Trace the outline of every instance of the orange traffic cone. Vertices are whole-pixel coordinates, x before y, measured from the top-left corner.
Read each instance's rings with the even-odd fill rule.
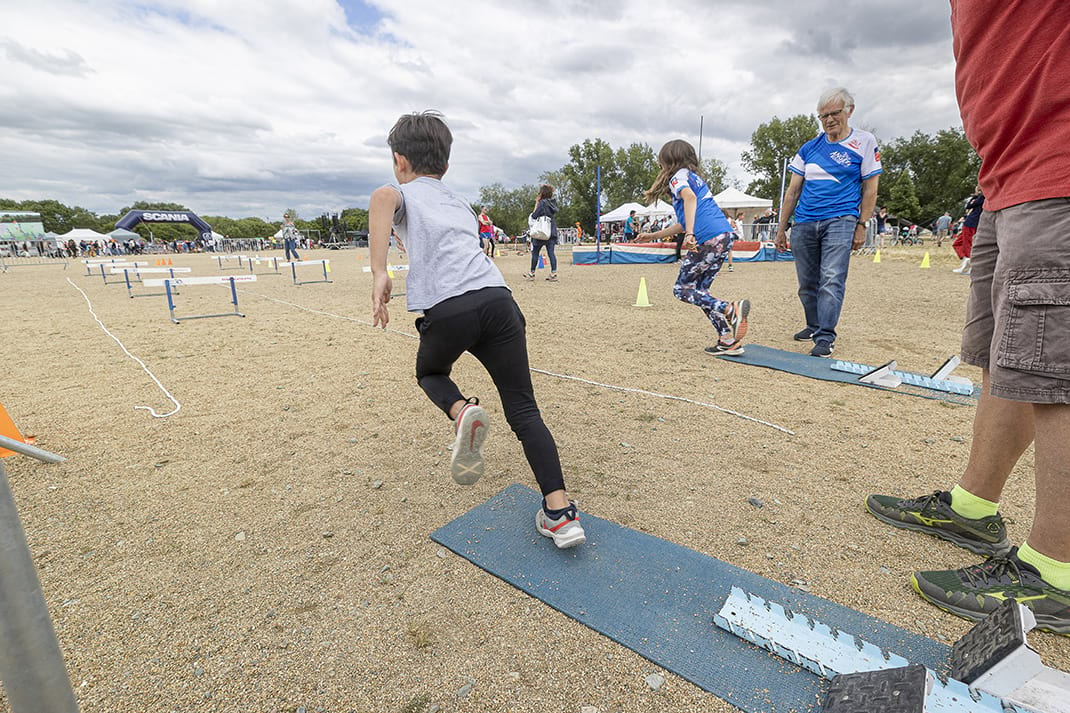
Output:
[[[22,442],[27,442],[27,439],[23,437],[15,424],[0,403],[0,435]],[[0,458],[5,458],[14,454],[14,452],[0,447]]]

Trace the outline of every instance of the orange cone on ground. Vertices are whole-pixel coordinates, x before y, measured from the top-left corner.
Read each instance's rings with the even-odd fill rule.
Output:
[[[9,438],[23,442],[27,442],[16,426],[1,404],[0,405],[0,434]],[[14,454],[14,452],[0,447],[0,458],[5,458]]]

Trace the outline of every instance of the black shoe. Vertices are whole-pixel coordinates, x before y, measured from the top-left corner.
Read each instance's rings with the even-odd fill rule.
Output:
[[[870,495],[866,501],[866,509],[876,518],[895,527],[929,534],[946,540],[975,553],[986,556],[1003,555],[1010,551],[1011,545],[1007,537],[1005,524],[1000,514],[977,519],[965,518],[951,508],[951,494],[946,491],[937,491],[928,495],[909,499],[883,495]]]
[[[1019,559],[1016,548],[1004,556],[994,556],[981,564],[956,570],[915,572],[912,576],[912,586],[921,596],[941,609],[970,620],[980,620],[1000,608],[1006,600],[1012,598],[1032,610],[1038,628],[1065,635],[1070,635],[1070,591],[1061,590],[1047,583],[1033,566]]]
[[[826,341],[822,341],[815,344],[809,355],[818,357],[827,358],[831,357],[834,350],[834,343]]]
[[[807,327],[793,335],[793,339],[796,341],[805,341],[812,340],[815,331]]]

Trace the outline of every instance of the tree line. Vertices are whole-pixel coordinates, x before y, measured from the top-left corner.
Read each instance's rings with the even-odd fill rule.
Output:
[[[653,183],[658,171],[655,148],[641,142],[614,149],[608,142],[595,137],[569,147],[567,164],[538,176],[538,182],[509,189],[499,182],[480,187],[476,211],[486,205],[495,224],[510,235],[524,233],[541,183],[553,184],[559,208],[557,224],[565,227],[579,223],[588,235],[594,230],[596,216],[626,202],[644,202],[643,193]],[[887,207],[891,216],[926,226],[947,209],[956,218],[963,213],[963,200],[973,192],[980,161],[958,126],[929,135],[919,131],[908,137],[903,137],[881,144],[883,171],[879,186],[878,205]],[[750,146],[741,156],[742,165],[755,177],[745,188],[747,193],[779,202],[784,162],[818,133],[816,116],[802,114],[783,119],[776,117],[758,126],[751,136]],[[139,201],[112,214],[98,215],[82,207],[65,205],[56,200],[18,201],[0,198],[0,210],[40,213],[45,230],[63,234],[74,228],[89,228],[105,233],[112,231],[117,220],[131,210],[189,210],[181,204]],[[201,215],[216,232],[236,239],[272,236],[282,224],[253,217],[241,218]],[[134,228],[146,241],[151,233],[158,240],[192,240],[190,227],[170,224],[142,224]],[[717,193],[732,184],[742,188],[740,183],[728,180],[726,163],[713,156],[702,160],[702,170],[712,192]],[[347,231],[367,231],[368,210],[353,206],[337,215]],[[319,230],[324,237],[330,233],[330,221],[325,215],[307,219],[290,210],[300,230]],[[601,182],[596,178],[600,166]]]
[[[981,162],[959,128],[949,128],[930,135],[918,131],[908,138],[898,138],[881,145],[883,173],[879,182],[878,205],[887,207],[891,216],[926,226],[947,209],[956,218],[963,214],[964,199],[973,192]],[[658,171],[655,149],[641,142],[615,149],[602,139],[588,139],[569,148],[569,162],[559,169],[541,174],[539,182],[554,185],[559,206],[557,225],[580,224],[588,235],[594,228],[595,216],[627,202],[644,202],[643,193],[652,184]],[[741,155],[742,164],[755,178],[744,189],[749,194],[779,202],[784,166],[802,145],[819,134],[816,116],[802,114],[783,119],[776,117],[758,127],[752,134],[750,148]],[[530,184],[507,190],[500,182],[480,188],[479,206],[487,206],[494,223],[513,236],[527,229],[527,218],[534,206],[539,185]],[[743,189],[740,183],[728,180],[726,164],[716,157],[702,160],[704,177],[714,194],[731,185]],[[601,166],[601,202],[598,195],[597,168]]]

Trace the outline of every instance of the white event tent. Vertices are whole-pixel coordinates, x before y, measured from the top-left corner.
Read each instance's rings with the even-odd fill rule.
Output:
[[[600,222],[604,223],[611,222],[617,222],[626,220],[632,210],[636,211],[637,215],[647,215],[646,211],[646,207],[639,203],[632,202],[628,202],[605,214],[600,217]]]
[[[97,242],[98,241],[107,241],[109,237],[107,234],[100,233],[90,229],[75,228],[58,237],[66,242],[68,240]]]
[[[733,209],[766,209],[772,207],[772,200],[748,195],[742,191],[733,187],[729,187],[714,196],[714,200],[722,210]]]

